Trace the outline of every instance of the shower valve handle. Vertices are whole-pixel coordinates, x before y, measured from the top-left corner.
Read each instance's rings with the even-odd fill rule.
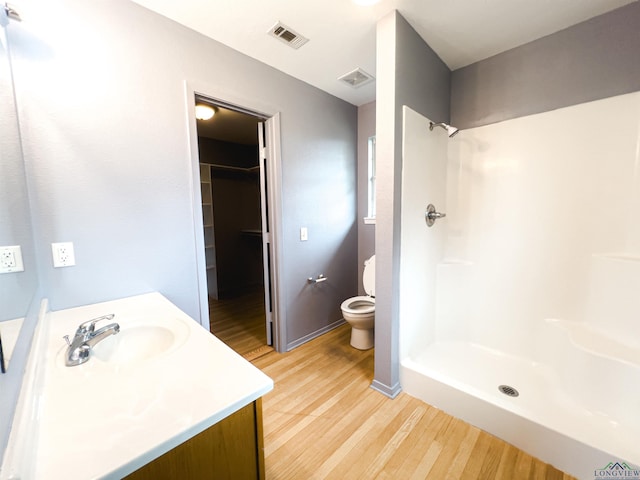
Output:
[[[428,227],[432,227],[437,219],[442,218],[447,215],[444,213],[437,212],[435,207],[433,204],[429,204],[425,212],[425,220]]]

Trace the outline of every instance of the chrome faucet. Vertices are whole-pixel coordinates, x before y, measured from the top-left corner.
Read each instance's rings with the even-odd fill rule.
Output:
[[[118,323],[111,323],[97,330],[95,328],[97,322],[104,320],[112,320],[115,315],[109,314],[89,320],[80,324],[75,333],[73,340],[70,341],[68,334],[63,337],[66,341],[68,345],[65,362],[66,366],[73,366],[82,364],[89,360],[92,347],[107,337],[120,331],[120,327]]]

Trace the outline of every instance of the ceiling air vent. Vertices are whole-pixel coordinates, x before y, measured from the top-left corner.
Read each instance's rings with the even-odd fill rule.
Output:
[[[293,48],[298,49],[309,40],[285,25],[280,22],[278,22],[270,29],[268,33],[276,38],[277,38]]]
[[[374,77],[364,71],[360,68],[358,68],[338,78],[338,80],[342,82],[347,84],[353,88],[358,88],[373,81],[374,81]]]

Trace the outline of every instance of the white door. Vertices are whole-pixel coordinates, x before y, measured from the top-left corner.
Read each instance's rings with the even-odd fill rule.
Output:
[[[271,242],[272,234],[270,230],[269,212],[268,175],[268,170],[270,167],[268,160],[268,152],[266,142],[266,124],[269,121],[257,123],[258,132],[260,177],[262,232],[263,264],[264,292],[267,345],[273,345],[273,317],[274,311],[273,307],[271,266],[272,264],[272,254]]]
[[[281,291],[280,254],[282,250],[281,243],[282,199],[280,131],[280,114],[277,113],[258,126],[260,166],[263,252],[264,270],[264,287],[267,343],[280,352],[286,351],[286,312],[280,307],[283,303],[281,299]]]

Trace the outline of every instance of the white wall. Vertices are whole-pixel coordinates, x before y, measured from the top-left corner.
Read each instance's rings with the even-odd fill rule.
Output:
[[[418,354],[425,346],[435,340],[436,284],[436,267],[442,260],[444,252],[444,242],[448,218],[436,220],[434,226],[428,227],[425,220],[425,211],[428,204],[433,204],[438,212],[447,213],[446,179],[447,175],[447,147],[450,140],[443,129],[429,130],[429,119],[405,106],[403,110],[402,161],[402,215],[401,222],[402,236],[400,264],[400,358]]]
[[[429,130],[429,119],[405,106],[403,110],[402,207],[401,222],[400,294],[400,359],[417,354],[435,339],[436,290],[438,286],[436,280],[437,265],[442,261],[448,218],[439,219],[429,228],[425,221],[425,209],[431,203],[438,211],[448,215],[446,187],[447,165],[447,149],[450,141],[444,129]]]
[[[436,314],[425,310],[429,323],[435,326],[435,336],[421,335],[419,342],[454,339],[474,342],[515,355],[543,361],[545,353],[544,343],[536,346],[536,334],[544,319],[555,318],[589,323],[625,343],[640,346],[640,328],[637,321],[640,311],[640,150],[640,92],[637,92],[463,131],[448,142],[448,159],[444,255],[436,270]],[[429,176],[417,166],[413,170],[420,180],[410,175],[406,163],[403,189],[403,279],[415,259],[430,267],[425,252],[430,246],[415,241],[415,233],[404,227],[409,205],[419,211],[422,199],[412,199],[411,189],[430,189]],[[401,326],[408,319],[412,305],[403,292]],[[429,132],[414,133],[416,148],[425,148]],[[425,295],[432,295],[430,280],[423,278],[415,290],[426,289]],[[430,156],[406,156],[404,161],[424,164]]]

